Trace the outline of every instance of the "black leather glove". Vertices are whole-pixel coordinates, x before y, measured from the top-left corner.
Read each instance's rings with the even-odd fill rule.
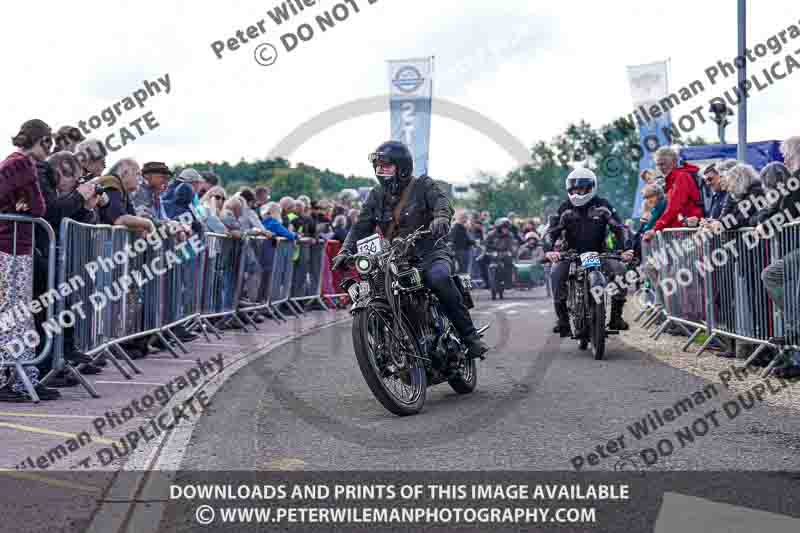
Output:
[[[332,261],[331,268],[332,271],[336,271],[341,269],[346,266],[346,264],[353,258],[350,254],[345,252],[341,252],[335,256]]]
[[[435,217],[430,225],[430,229],[434,238],[440,238],[448,234],[450,230],[450,222],[448,218],[444,217]]]

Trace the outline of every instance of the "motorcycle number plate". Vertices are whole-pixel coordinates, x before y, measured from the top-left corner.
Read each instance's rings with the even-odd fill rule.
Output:
[[[599,267],[601,266],[601,263],[599,255],[597,252],[588,252],[580,255],[581,264],[584,268]]]
[[[381,236],[376,233],[372,235],[357,241],[357,250],[359,255],[374,255],[382,252],[382,243]]]

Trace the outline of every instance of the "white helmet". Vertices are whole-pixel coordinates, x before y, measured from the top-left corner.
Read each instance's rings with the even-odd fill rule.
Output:
[[[574,206],[579,207],[585,205],[595,197],[597,188],[597,177],[591,170],[584,168],[577,168],[570,173],[566,179],[566,187],[570,201]],[[571,192],[577,188],[589,188],[588,192],[584,194],[578,194]]]

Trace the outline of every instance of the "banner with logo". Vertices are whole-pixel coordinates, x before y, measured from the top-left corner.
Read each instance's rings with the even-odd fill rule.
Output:
[[[671,121],[670,112],[664,112],[656,117],[646,111],[652,106],[657,104],[669,94],[667,69],[668,65],[666,61],[628,67],[628,73],[635,114],[643,120],[638,121],[641,151],[642,155],[639,166],[640,171],[654,168],[653,153],[658,147],[669,145],[669,140],[664,131],[669,131]],[[642,211],[642,200],[641,193],[644,183],[639,178],[634,203],[633,217],[638,218]]]
[[[432,97],[433,57],[427,58],[389,61],[391,132],[391,140],[400,141],[407,145],[414,157],[414,176],[427,175],[430,136]]]

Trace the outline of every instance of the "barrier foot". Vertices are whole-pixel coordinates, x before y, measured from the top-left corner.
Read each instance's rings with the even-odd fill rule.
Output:
[[[241,319],[239,313],[235,313],[232,315],[232,319],[236,321],[241,327],[244,332],[250,332],[247,328],[245,324]]]
[[[175,350],[172,345],[163,334],[163,331],[158,331],[156,334],[163,344],[175,359],[180,357]]]
[[[243,312],[241,313],[240,313],[249,324],[253,327],[255,331],[259,331],[259,329],[257,325],[248,312]]]
[[[104,350],[107,356],[106,360],[110,361],[119,371],[126,379],[132,379],[131,375],[120,363],[117,357],[113,354],[107,346]]]
[[[281,321],[275,313],[274,309],[271,306],[266,308],[262,311],[263,316],[265,316],[277,322]]]
[[[699,350],[695,355],[696,363],[699,358],[706,350],[711,343],[716,337],[716,333],[712,333],[701,346]]]
[[[783,354],[783,350],[781,350],[770,362],[761,374],[761,377],[764,378],[768,377],[772,372],[773,368],[777,365],[781,358]]]
[[[662,310],[658,307],[654,308],[652,313],[642,324],[642,329],[648,329],[655,321],[661,314]]]
[[[274,316],[279,320],[287,323],[288,319],[279,311],[278,306],[270,305],[270,309]]]
[[[683,330],[684,333],[687,337],[691,335],[690,331],[689,331],[688,327],[680,322],[676,322],[676,325]]]
[[[659,338],[667,328],[667,327],[671,325],[672,321],[672,320],[668,318],[656,331],[651,337],[654,340],[658,340]]]
[[[287,305],[292,308],[296,315],[297,316],[304,314],[304,311],[301,305],[296,301],[291,300],[287,300]]]
[[[688,340],[685,344],[682,349],[683,352],[686,352],[689,346],[693,344],[695,340],[703,330],[702,328],[697,328],[691,335]]]
[[[752,363],[760,354],[767,346],[763,344],[759,345],[757,349],[753,351],[753,353],[746,359],[742,365],[738,367],[740,370],[745,368],[752,364]]]
[[[25,371],[23,366],[19,361],[15,361],[15,370],[19,379],[23,382],[24,387],[34,403],[39,403],[40,399],[29,377]]]
[[[122,347],[117,344],[112,344],[111,346],[116,349],[121,356],[123,360],[127,363],[136,374],[142,374],[141,370],[137,367],[133,361],[127,353]]]
[[[64,369],[76,379],[93,398],[100,398],[99,394],[93,386],[79,371],[79,370],[69,363],[67,363]]]
[[[638,323],[641,318],[652,309],[648,307],[644,307],[637,316],[633,319],[634,323]]]
[[[205,318],[201,318],[201,321],[204,331],[208,330],[212,332],[216,336],[218,340],[221,340],[222,338],[221,332],[217,328],[213,326],[209,320]]]
[[[294,318],[298,318],[299,316],[289,301],[287,301],[278,305],[284,305],[288,308],[289,312]]]
[[[175,344],[180,348],[183,353],[188,355],[190,352],[188,351],[183,343],[174,332],[167,328],[165,331],[175,340]]]

